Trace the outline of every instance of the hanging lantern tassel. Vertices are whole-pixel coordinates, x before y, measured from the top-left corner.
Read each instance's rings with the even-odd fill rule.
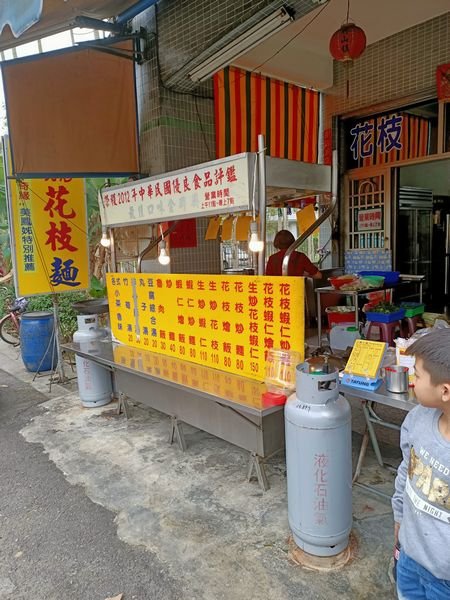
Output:
[[[367,42],[365,32],[359,27],[352,23],[347,22],[331,36],[329,47],[330,53],[335,60],[339,62],[343,62],[345,66],[346,76],[346,97],[349,98],[349,68],[353,60],[359,58],[363,53],[366,47]]]
[[[346,81],[346,99],[348,99],[350,95],[350,91],[349,87],[350,85],[349,78],[350,80],[349,73],[352,63],[352,61],[345,61],[344,64],[345,75]]]

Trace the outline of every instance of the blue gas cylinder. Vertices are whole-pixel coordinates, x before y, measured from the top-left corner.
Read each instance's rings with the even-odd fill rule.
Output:
[[[27,370],[31,372],[40,372],[53,370],[57,364],[57,356],[56,343],[54,329],[54,316],[52,312],[44,311],[34,311],[25,313],[21,316],[20,333],[20,343],[22,359]]]

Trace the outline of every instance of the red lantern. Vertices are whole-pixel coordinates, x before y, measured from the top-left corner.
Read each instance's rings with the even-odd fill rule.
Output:
[[[366,47],[366,36],[364,31],[359,27],[352,23],[347,23],[334,33],[330,40],[329,50],[333,58],[338,61],[343,62],[350,61],[361,56]]]

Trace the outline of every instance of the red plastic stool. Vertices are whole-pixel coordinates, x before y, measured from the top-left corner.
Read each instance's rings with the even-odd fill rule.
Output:
[[[412,317],[406,317],[402,320],[403,332],[403,337],[410,337],[416,332],[418,328],[418,324],[421,324],[423,326],[423,315],[417,315]]]
[[[401,321],[397,320],[389,323],[373,321],[369,322],[369,325],[367,330],[366,337],[368,340],[379,341],[387,342],[390,346],[394,346],[394,340],[397,335],[402,335],[402,328]],[[378,337],[374,340],[373,336],[374,332],[373,329],[378,328]]]

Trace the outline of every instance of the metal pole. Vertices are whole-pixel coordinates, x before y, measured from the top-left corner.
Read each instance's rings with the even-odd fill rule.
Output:
[[[58,309],[58,298],[56,294],[52,294],[53,307],[54,317],[54,332],[55,340],[57,355],[57,371],[59,378],[59,383],[64,383],[66,380],[60,343],[59,336],[60,327]]]
[[[327,218],[331,216],[337,204],[338,180],[338,158],[337,151],[333,150],[333,160],[331,178],[331,195],[332,197],[330,205],[308,229],[288,248],[284,256],[282,264],[282,275],[285,276],[288,274],[288,270],[289,262],[292,252],[306,240]]]
[[[258,134],[258,161],[259,175],[258,182],[259,204],[259,232],[260,238],[264,243],[263,250],[258,255],[258,275],[263,275],[265,270],[266,229],[266,180],[265,157],[265,142],[263,134]]]

